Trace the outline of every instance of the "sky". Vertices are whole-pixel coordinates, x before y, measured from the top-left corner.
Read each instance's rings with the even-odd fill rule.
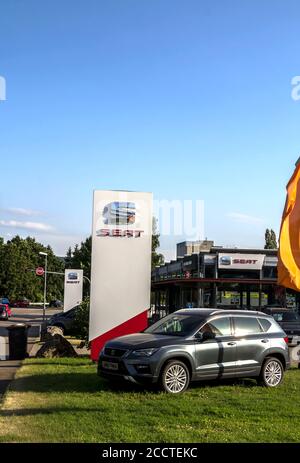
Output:
[[[278,232],[285,199],[285,188],[300,154],[300,101],[292,98],[292,79],[300,74],[300,3],[296,0],[214,0],[43,0],[0,0],[0,74],[6,83],[6,99],[0,102],[0,150],[2,186],[0,194],[0,235],[9,240],[13,235],[30,236],[52,246],[57,255],[64,255],[68,247],[86,238],[91,231],[93,189],[111,189],[153,192],[155,200],[204,200],[204,235],[220,246],[263,247],[265,228],[273,228]],[[175,257],[175,244],[188,236],[161,236],[161,250],[168,259]]]

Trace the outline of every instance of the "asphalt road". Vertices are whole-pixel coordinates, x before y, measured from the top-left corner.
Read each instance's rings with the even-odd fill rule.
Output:
[[[7,321],[0,320],[0,336],[8,336],[8,332],[6,327],[16,323],[27,323],[31,325],[31,327],[28,332],[28,337],[38,337],[40,332],[40,326],[43,320],[43,309],[39,307],[40,308],[12,308],[12,314],[11,318]],[[46,318],[50,318],[55,313],[61,312],[61,309],[46,309]]]

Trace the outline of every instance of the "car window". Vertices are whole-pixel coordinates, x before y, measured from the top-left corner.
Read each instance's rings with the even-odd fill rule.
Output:
[[[163,335],[186,336],[194,333],[201,324],[201,318],[196,315],[170,315],[152,325],[143,332]]]
[[[274,319],[278,322],[290,322],[299,321],[300,323],[300,317],[297,313],[293,312],[275,312],[272,314]]]
[[[274,319],[278,322],[282,322],[283,320],[283,314],[281,313],[273,313],[272,315]]]
[[[222,317],[222,318],[216,319],[209,322],[204,325],[200,330],[201,333],[208,332],[206,331],[213,333],[216,337],[225,336],[229,336],[232,334],[231,329],[230,317]]]
[[[283,319],[284,323],[286,321],[296,321],[300,322],[300,317],[297,313],[293,312],[288,312],[283,314]]]
[[[267,332],[270,328],[272,324],[269,320],[262,318],[260,318],[258,319],[264,331]]]
[[[245,335],[254,334],[262,332],[262,329],[257,319],[253,317],[234,317],[235,329],[235,334],[238,336]]]

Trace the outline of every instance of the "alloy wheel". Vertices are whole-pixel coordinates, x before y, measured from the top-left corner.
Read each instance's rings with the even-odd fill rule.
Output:
[[[186,387],[188,379],[188,377],[187,373],[185,369],[182,365],[178,364],[173,364],[166,370],[165,375],[165,381],[166,389],[171,393],[179,393],[183,391]]]
[[[282,370],[281,366],[277,361],[273,360],[266,365],[264,374],[267,385],[271,387],[275,387],[280,384],[280,383],[282,379]]]

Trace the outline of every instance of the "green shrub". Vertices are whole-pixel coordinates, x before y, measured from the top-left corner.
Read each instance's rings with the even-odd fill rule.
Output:
[[[78,308],[76,311],[76,313],[74,321],[74,334],[79,338],[85,341],[86,345],[90,344],[89,343],[89,317],[90,301],[89,297],[87,297]]]

